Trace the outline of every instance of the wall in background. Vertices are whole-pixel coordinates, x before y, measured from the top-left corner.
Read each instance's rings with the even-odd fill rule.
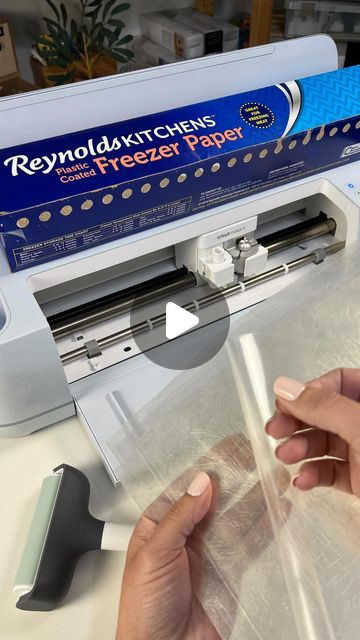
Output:
[[[33,79],[29,59],[29,54],[31,47],[37,36],[44,28],[44,24],[42,20],[43,15],[50,16],[51,11],[45,0],[5,0],[1,0],[0,5],[0,15],[8,20],[11,27],[15,42],[20,70],[22,77],[32,83]],[[127,32],[137,35],[140,31],[138,18],[141,13],[178,7],[193,6],[193,0],[132,0],[130,10],[121,17],[127,23]],[[80,3],[75,0],[66,0],[65,4],[68,8],[70,13],[70,7],[76,8]]]

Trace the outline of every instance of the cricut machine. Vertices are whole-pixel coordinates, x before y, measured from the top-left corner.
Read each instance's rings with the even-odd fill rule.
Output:
[[[335,169],[176,221],[42,265],[11,274],[4,255],[0,257],[0,435],[7,437],[23,436],[79,412],[113,480],[117,481],[113,460],[106,444],[111,434],[102,420],[99,397],[106,398],[110,390],[119,385],[132,402],[149,401],[156,380],[165,385],[172,375],[170,370],[153,365],[152,380],[143,386],[142,367],[147,355],[141,353],[130,327],[130,310],[133,297],[141,297],[144,306],[153,299],[169,297],[180,290],[184,303],[210,294],[214,287],[223,289],[231,316],[263,300],[291,283],[320,262],[358,238],[360,205],[360,161]],[[330,37],[320,35],[291,41],[181,63],[3,99],[0,103],[0,144],[2,148],[153,112],[260,87],[337,69],[337,50]],[[138,371],[138,384],[127,389],[128,372]]]

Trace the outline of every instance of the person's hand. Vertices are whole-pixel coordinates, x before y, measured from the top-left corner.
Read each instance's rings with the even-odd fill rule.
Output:
[[[249,442],[238,433],[221,441],[201,457],[196,464],[196,469],[211,472],[211,483],[207,473],[201,472],[193,484],[194,467],[187,469],[149,506],[136,528],[129,547],[122,588],[117,635],[117,640],[221,640],[207,613],[213,613],[214,602],[210,602],[210,611],[205,612],[200,603],[207,589],[214,587],[218,600],[216,617],[223,633],[230,633],[236,617],[234,598],[240,601],[242,590],[248,588],[241,578],[242,574],[253,560],[266,550],[273,537],[271,525],[260,483],[253,476],[256,465]],[[289,484],[289,473],[283,468],[276,480],[281,495]],[[287,518],[291,505],[283,497],[281,503],[283,521]],[[185,491],[190,487],[185,495],[176,502],[176,498]],[[224,612],[224,626],[218,612]]]
[[[286,442],[280,444],[276,451],[277,458],[285,464],[293,464],[308,460],[303,464],[293,480],[293,485],[302,490],[308,490],[321,486],[331,486],[360,497],[360,369],[337,369],[305,385],[289,378],[281,377],[274,382],[274,390],[276,397],[276,411],[273,417],[266,425],[266,433],[277,439],[287,438]]]
[[[201,574],[201,545],[196,535],[199,523],[204,519],[210,508],[212,499],[212,486],[210,478],[206,473],[202,472],[195,477],[187,492],[178,502],[174,504],[159,524],[143,515],[134,531],[129,547],[122,588],[117,635],[117,640],[221,640],[196,597],[196,584]]]

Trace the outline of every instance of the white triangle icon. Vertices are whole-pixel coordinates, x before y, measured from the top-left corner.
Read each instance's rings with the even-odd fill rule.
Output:
[[[195,315],[189,312],[173,302],[166,303],[166,337],[171,340],[185,333],[199,324],[199,318]]]

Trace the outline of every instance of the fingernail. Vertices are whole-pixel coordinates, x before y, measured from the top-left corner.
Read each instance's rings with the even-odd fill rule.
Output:
[[[292,480],[292,484],[295,488],[296,487],[297,481],[300,476],[300,473],[299,473],[294,476],[293,476]]]
[[[196,497],[200,496],[205,493],[206,490],[209,486],[211,482],[210,478],[205,472],[200,472],[194,479],[191,483],[187,491],[190,496]]]
[[[279,454],[278,456],[280,450],[283,445],[279,445],[275,450],[275,452],[274,452],[276,457],[279,458]]]
[[[296,400],[301,394],[305,389],[305,385],[298,381],[288,377],[278,377],[274,384],[274,391],[275,395],[285,400],[292,401]]]
[[[272,422],[273,422],[275,418],[275,414],[269,418],[265,425],[265,432],[269,435],[268,427],[269,427]]]

